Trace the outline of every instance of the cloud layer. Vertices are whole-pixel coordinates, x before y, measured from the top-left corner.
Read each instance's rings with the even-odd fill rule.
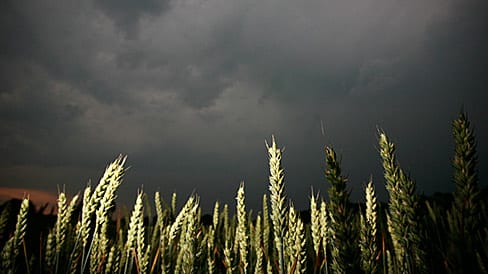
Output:
[[[476,0],[463,1],[307,0],[298,2],[286,0],[173,0],[105,1],[4,1],[0,13],[0,154],[0,183],[6,186],[18,185],[56,190],[56,185],[65,185],[74,192],[82,188],[88,179],[98,180],[105,165],[119,153],[128,153],[131,167],[120,194],[122,200],[130,202],[141,185],[149,192],[160,189],[168,198],[173,190],[183,197],[196,190],[207,208],[216,199],[232,204],[240,180],[245,180],[251,207],[257,208],[267,187],[267,161],[264,140],[275,134],[280,144],[286,147],[284,163],[290,195],[299,207],[306,207],[311,186],[326,193],[327,186],[323,177],[323,144],[331,144],[343,157],[344,172],[349,176],[354,199],[361,199],[362,186],[372,173],[380,192],[383,183],[376,145],[376,128],[384,128],[397,143],[400,162],[417,179],[419,190],[427,193],[452,190],[449,165],[452,148],[450,122],[463,105],[476,128],[479,144],[481,180],[486,180],[488,149],[486,119],[487,25],[487,3]],[[321,121],[325,126],[325,138],[321,134]]]

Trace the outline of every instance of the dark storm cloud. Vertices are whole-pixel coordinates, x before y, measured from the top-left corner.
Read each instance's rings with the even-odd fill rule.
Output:
[[[343,157],[344,172],[349,176],[354,199],[361,199],[362,185],[372,173],[381,194],[381,167],[377,153],[376,127],[384,128],[397,143],[400,162],[417,179],[419,190],[429,192],[451,190],[449,161],[451,156],[450,123],[463,104],[476,127],[478,140],[487,140],[486,103],[487,32],[486,3],[482,1],[399,1],[373,0],[291,1],[166,0],[162,1],[41,1],[6,1],[2,2],[0,32],[0,153],[5,156],[0,161],[1,183],[40,188],[33,181],[50,186],[65,184],[74,192],[90,178],[96,181],[106,163],[119,153],[129,153],[130,170],[121,191],[121,199],[133,198],[137,187],[143,184],[146,191],[162,190],[166,193],[175,190],[183,197],[195,190],[202,195],[203,206],[210,206],[215,199],[231,203],[240,180],[246,180],[247,202],[256,209],[267,184],[265,139],[276,133],[280,145],[286,147],[284,158],[289,193],[299,207],[305,207],[311,186],[325,194],[327,187],[323,178],[323,144],[332,144]],[[481,179],[486,178],[487,145],[480,141]],[[320,123],[325,124],[325,137],[320,134]]]
[[[125,0],[121,1],[115,0],[99,0],[95,2],[103,11],[107,16],[111,18],[120,30],[129,38],[136,38],[139,22],[143,16],[156,16],[169,6],[169,0],[149,0],[137,1]]]

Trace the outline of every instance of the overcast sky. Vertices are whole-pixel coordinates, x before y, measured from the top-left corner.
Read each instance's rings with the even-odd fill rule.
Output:
[[[207,211],[216,200],[233,205],[239,181],[245,181],[247,206],[258,211],[263,193],[267,193],[268,179],[266,141],[275,135],[279,146],[285,147],[283,158],[286,191],[297,207],[306,209],[312,187],[324,195],[329,187],[323,176],[325,144],[330,145],[341,155],[344,174],[348,176],[353,202],[362,200],[363,186],[372,174],[379,196],[386,197],[377,142],[377,128],[384,129],[397,146],[399,164],[416,180],[419,194],[453,190],[451,163],[453,148],[450,124],[463,106],[476,130],[481,186],[487,186],[488,174],[488,82],[488,2],[480,0],[202,0],[167,0],[39,1],[7,0],[0,4],[0,187],[32,188],[55,193],[63,185],[71,195],[82,189],[90,178],[96,184],[106,165],[120,153],[127,154],[129,168],[119,192],[119,203],[132,204],[140,187],[152,195],[158,189],[167,200],[175,190],[181,202],[194,191],[200,195],[203,208]],[[321,122],[325,129],[325,137],[321,131]]]

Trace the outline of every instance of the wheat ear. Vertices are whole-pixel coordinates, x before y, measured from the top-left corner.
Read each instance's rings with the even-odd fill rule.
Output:
[[[24,198],[21,203],[20,209],[17,218],[14,234],[5,244],[2,250],[1,254],[2,262],[1,264],[4,271],[7,271],[7,273],[14,273],[17,259],[20,253],[21,247],[24,240],[27,228],[27,217],[29,210],[29,198]],[[26,265],[27,269],[30,266]]]
[[[326,274],[330,273],[329,272],[329,267],[328,269],[329,264],[328,259],[328,249],[330,241],[329,237],[330,233],[329,232],[330,228],[329,223],[329,216],[327,207],[327,203],[323,200],[321,200],[320,209],[320,228],[321,226],[320,235],[322,245],[323,261],[321,265],[324,269]]]
[[[132,272],[133,258],[134,253],[137,257],[140,251],[136,249],[140,248],[139,247],[140,235],[139,229],[143,226],[143,204],[142,197],[143,193],[141,191],[137,197],[130,219],[127,235],[127,238],[124,250],[124,263],[125,261],[124,269],[124,273],[128,273]]]
[[[285,199],[286,199],[284,187],[284,172],[281,165],[281,150],[277,147],[274,136],[272,136],[272,143],[270,147],[266,142],[269,158],[269,168],[270,172],[269,181],[269,185],[271,205],[271,218],[273,225],[273,229],[275,249],[278,256],[278,273],[283,274],[285,269],[284,254],[284,244],[283,242],[285,234],[286,218],[287,210],[285,204]]]
[[[321,233],[320,218],[320,212],[317,208],[317,204],[315,195],[312,193],[310,201],[310,206],[311,228],[311,233],[316,260],[318,260],[320,251],[321,240],[320,231]]]
[[[480,193],[478,183],[477,157],[475,137],[472,129],[465,113],[460,113],[458,118],[453,121],[453,134],[455,142],[455,150],[453,162],[453,170],[454,168],[453,180],[455,184],[454,203],[451,214],[456,215],[459,233],[460,243],[468,238],[472,238],[470,234],[476,230],[480,219],[480,206],[478,202]]]
[[[293,235],[290,244],[291,254],[290,258],[291,266],[288,273],[306,273],[306,243],[304,226],[303,222],[297,214],[297,213],[293,206],[290,206],[289,213],[289,224],[291,224],[289,227],[289,231],[291,230],[295,231],[289,235]]]
[[[378,269],[378,262],[376,258],[378,257],[377,234],[377,209],[375,193],[373,185],[372,180],[370,180],[365,190],[366,204],[366,209],[365,216],[361,213],[361,231],[360,238],[361,260],[361,266],[362,270],[366,273],[376,273]]]
[[[254,236],[254,247],[256,255],[256,261],[254,274],[264,273],[264,268],[263,263],[264,255],[262,243],[262,222],[261,217],[259,214],[256,219],[256,222]]]
[[[108,184],[105,191],[95,212],[96,220],[92,242],[92,246],[90,248],[91,252],[90,265],[91,272],[99,271],[99,266],[103,268],[101,262],[105,261],[109,251],[108,246],[109,239],[107,233],[110,217],[111,210],[114,206],[114,202],[116,198],[116,191],[121,184],[124,171],[123,165],[125,162],[125,158],[122,158],[120,163],[112,164],[104,176],[103,180],[108,181]]]
[[[247,260],[248,246],[248,241],[246,221],[245,197],[244,184],[242,181],[238,190],[236,199],[237,201],[237,222],[236,236],[238,244],[240,259],[241,273],[247,273],[248,264]]]
[[[262,227],[263,233],[263,244],[264,254],[267,260],[269,256],[269,244],[271,227],[270,226],[269,216],[268,203],[266,194],[263,194],[262,203],[263,210],[262,214],[263,218],[263,229]]]
[[[347,178],[341,174],[341,170],[340,163],[334,150],[330,147],[326,147],[325,150],[327,167],[325,171],[326,178],[330,185],[329,192],[330,201],[329,205],[329,209],[331,233],[332,262],[331,267],[335,272],[342,273],[357,272],[358,259],[356,254],[357,252],[357,245],[355,241],[355,229],[353,225],[353,216],[349,207],[349,193],[346,188]]]
[[[400,272],[415,271],[423,271],[426,264],[423,261],[423,251],[420,246],[421,245],[418,211],[418,196],[415,192],[415,182],[407,176],[396,161],[394,144],[390,142],[385,133],[380,133],[379,141],[381,158],[383,159],[384,176],[386,180],[386,188],[389,194],[389,209],[387,221],[388,229],[391,236],[394,249],[394,257],[398,268]]]

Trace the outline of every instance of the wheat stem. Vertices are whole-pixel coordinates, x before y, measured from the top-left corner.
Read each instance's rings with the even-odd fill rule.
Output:
[[[284,244],[283,242],[285,234],[286,218],[287,210],[285,204],[284,178],[284,172],[281,166],[281,149],[278,149],[275,140],[274,136],[272,136],[272,143],[270,147],[266,142],[269,158],[269,168],[270,172],[269,181],[269,186],[271,205],[271,218],[273,225],[273,229],[275,249],[278,256],[278,273],[283,274],[285,267],[284,256]]]

